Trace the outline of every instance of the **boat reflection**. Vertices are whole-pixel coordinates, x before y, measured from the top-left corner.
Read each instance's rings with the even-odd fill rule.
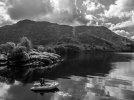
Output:
[[[33,91],[35,93],[42,95],[42,96],[47,93],[55,93],[59,91],[61,91],[57,88],[53,88],[55,89],[47,90],[30,90]]]

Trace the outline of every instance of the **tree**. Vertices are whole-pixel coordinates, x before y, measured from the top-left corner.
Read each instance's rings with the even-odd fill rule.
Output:
[[[12,42],[8,42],[4,44],[1,44],[0,47],[1,52],[5,54],[6,55],[12,52],[16,45],[14,45],[16,44]]]
[[[10,55],[10,57],[9,58],[14,61],[21,61],[25,60],[29,58],[28,54],[25,52],[27,51],[25,46],[16,46],[13,51]]]
[[[8,49],[8,52],[11,53],[14,49],[16,46],[16,44],[12,42],[7,42],[6,45]]]
[[[31,41],[26,37],[22,37],[19,44],[18,45],[18,46],[22,46],[26,47],[27,52],[29,52],[31,50],[32,46]]]

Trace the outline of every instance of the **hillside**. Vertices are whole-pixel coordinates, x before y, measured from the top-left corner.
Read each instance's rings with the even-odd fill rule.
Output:
[[[78,26],[74,27],[65,25],[59,25],[55,23],[45,22],[37,22],[29,20],[24,20],[12,25],[8,25],[0,28],[0,44],[4,43],[8,41],[18,42],[19,39],[24,36],[28,37],[32,41],[34,45],[51,45],[70,44],[83,45],[87,47],[94,48],[98,48],[103,49],[103,48],[111,50],[118,50],[127,49],[128,51],[128,48],[126,48],[127,43],[128,44],[134,43],[133,42],[126,38],[118,35],[103,26]]]

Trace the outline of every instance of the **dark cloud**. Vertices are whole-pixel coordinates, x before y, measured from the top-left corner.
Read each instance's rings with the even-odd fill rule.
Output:
[[[114,4],[116,0],[98,0],[98,2],[99,2],[104,5],[105,5],[106,9],[109,9],[109,6],[112,4]]]
[[[27,18],[32,18],[40,16],[38,15],[43,15],[47,13],[52,11],[52,7],[50,5],[50,1],[48,0],[8,0],[7,4],[8,6],[8,12],[11,18],[11,19],[15,20]]]

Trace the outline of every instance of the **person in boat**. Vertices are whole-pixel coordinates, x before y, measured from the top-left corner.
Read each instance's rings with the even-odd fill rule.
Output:
[[[45,79],[43,78],[41,78],[40,81],[41,86],[45,85]]]

